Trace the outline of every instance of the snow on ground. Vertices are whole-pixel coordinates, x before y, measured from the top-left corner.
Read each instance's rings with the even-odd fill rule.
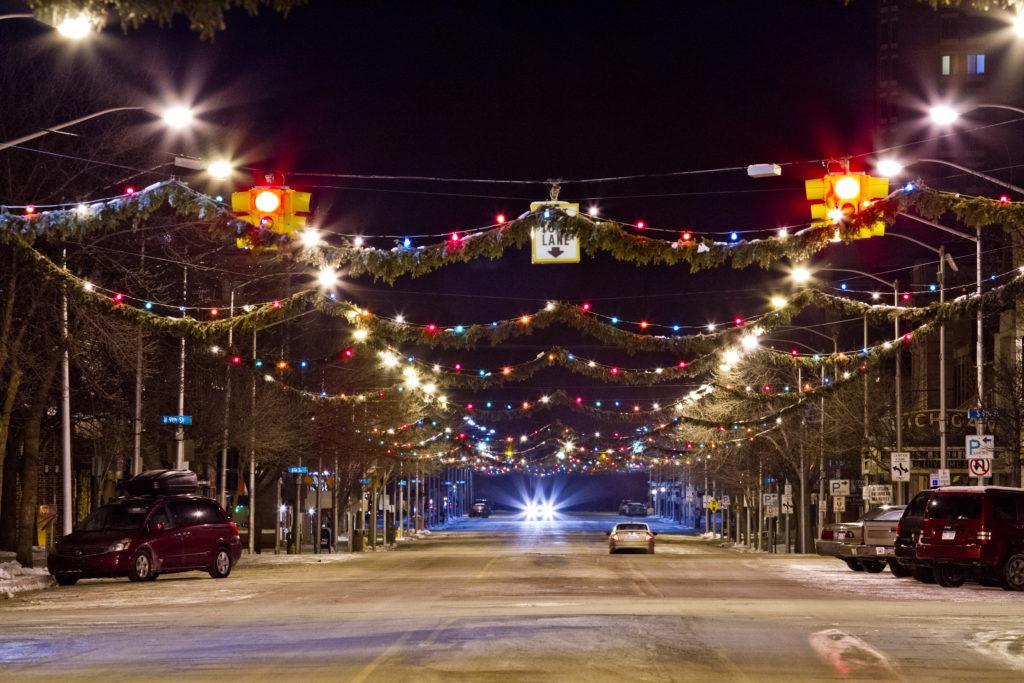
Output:
[[[848,593],[876,598],[957,602],[987,602],[995,600],[1018,600],[1024,606],[1024,593],[1007,592],[998,587],[984,587],[970,581],[957,589],[943,588],[935,584],[924,584],[910,577],[897,579],[887,569],[882,573],[854,572],[839,560],[831,558],[801,557],[788,558],[776,556],[767,560],[776,565],[775,569],[787,578],[822,590]]]
[[[319,554],[307,553],[296,555],[266,553],[251,555],[244,553],[236,565],[241,568],[299,564],[313,564],[346,562],[357,558],[361,553],[323,553]]]
[[[46,588],[54,584],[52,578],[44,567],[31,568],[22,567],[18,562],[12,560],[0,562],[0,598],[10,598],[19,593]]]

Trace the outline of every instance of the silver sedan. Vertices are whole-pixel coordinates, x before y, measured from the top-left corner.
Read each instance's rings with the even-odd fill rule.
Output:
[[[642,550],[649,554],[653,554],[655,545],[654,538],[657,534],[651,530],[648,524],[640,522],[617,523],[611,532],[607,532],[609,543],[609,552],[613,554],[622,550]]]

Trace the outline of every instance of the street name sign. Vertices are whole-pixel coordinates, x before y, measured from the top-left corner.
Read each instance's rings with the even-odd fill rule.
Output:
[[[846,496],[850,495],[850,481],[843,479],[835,479],[830,481],[829,491],[832,496]]]
[[[287,471],[291,474],[308,474],[308,466],[290,466]]]
[[[532,231],[532,264],[579,263],[580,259],[579,241],[577,237],[562,233],[546,221],[540,221]],[[543,218],[548,218],[553,209],[563,212],[569,216],[577,216],[579,211],[579,204],[575,203],[551,201],[531,203],[530,208],[531,212],[542,212]]]
[[[192,416],[188,415],[166,415],[164,416],[160,416],[160,425],[192,425]]]
[[[992,459],[994,456],[995,440],[993,435],[967,435],[965,438],[965,456],[967,460],[976,459]]]
[[[909,452],[892,452],[890,468],[891,478],[892,482],[909,482],[911,473],[911,457]]]

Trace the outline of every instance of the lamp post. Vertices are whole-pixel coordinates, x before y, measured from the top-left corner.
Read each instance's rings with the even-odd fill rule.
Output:
[[[153,112],[146,107],[140,106],[124,106],[106,109],[53,126],[4,142],[0,142],[0,151],[17,146],[46,135],[52,132],[56,132],[76,125],[80,123],[112,113],[127,111],[147,111],[162,118],[168,127],[178,129],[187,127],[191,123],[192,117],[191,111],[187,108],[178,106],[172,107],[162,112]]]
[[[15,20],[22,19],[35,21],[52,26],[63,37],[73,41],[77,41],[85,38],[99,28],[101,22],[91,18],[84,14],[68,15],[59,21],[50,22],[43,20],[31,13],[12,13],[0,15],[0,20]]]

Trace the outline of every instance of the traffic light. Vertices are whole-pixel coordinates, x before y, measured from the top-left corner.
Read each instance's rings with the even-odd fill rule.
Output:
[[[805,180],[806,198],[811,201],[811,219],[835,224],[850,218],[872,204],[874,200],[885,198],[889,192],[888,178],[882,177],[875,177],[862,173],[829,173],[822,178]],[[868,225],[861,225],[855,238],[859,239],[884,235],[885,221],[878,220]]]
[[[251,226],[235,238],[238,248],[258,250],[276,250],[280,235],[289,235],[305,228],[307,215],[310,209],[311,194],[294,190],[283,184],[283,178],[277,174],[267,174],[265,184],[255,186],[246,191],[232,193],[232,209],[239,219]]]

